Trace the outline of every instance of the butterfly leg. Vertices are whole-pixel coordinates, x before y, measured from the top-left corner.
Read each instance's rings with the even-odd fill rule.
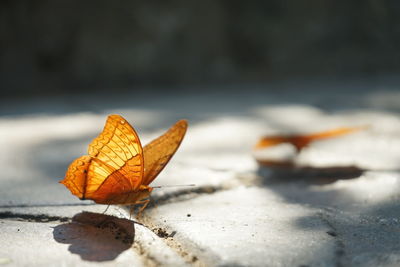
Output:
[[[135,205],[139,205],[143,204],[143,206],[139,209],[138,213],[138,217],[141,217],[142,215],[143,210],[146,208],[150,201],[150,199],[145,199],[147,200],[142,200],[136,203],[135,204]]]
[[[131,207],[129,209],[129,219],[130,221],[132,217],[132,213],[133,214],[135,209],[135,205],[131,205]]]
[[[107,205],[107,206],[103,213],[101,214],[105,214],[110,206],[111,205]]]

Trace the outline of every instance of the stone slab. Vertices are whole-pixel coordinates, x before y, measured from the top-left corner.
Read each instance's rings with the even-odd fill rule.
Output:
[[[173,239],[207,266],[290,266],[297,265],[320,266],[335,266],[335,241],[328,233],[331,229],[325,222],[317,217],[318,210],[295,204],[286,203],[270,190],[256,187],[240,187],[235,189],[218,192],[211,195],[204,195],[190,200],[174,203],[165,204],[146,211],[146,222],[152,223],[156,227],[163,227],[169,232],[175,232]],[[297,225],[301,220],[302,226]]]
[[[193,265],[314,266],[398,266],[398,201],[400,152],[397,148],[400,141],[399,92],[375,90],[375,85],[365,85],[368,90],[322,86],[333,89],[322,93],[319,87],[309,89],[303,85],[299,91],[289,90],[295,86],[290,84],[273,90],[269,86],[250,90],[225,91],[194,95],[137,95],[133,93],[122,95],[80,95],[64,98],[46,98],[33,101],[9,102],[0,99],[0,143],[2,150],[0,157],[1,178],[0,183],[1,239],[8,241],[1,244],[0,262],[12,265],[46,265],[61,258],[61,265],[93,265],[94,260],[82,259],[82,246],[73,253],[68,250],[73,243],[56,242],[52,228],[69,223],[69,219],[84,211],[103,213],[104,206],[78,200],[63,186],[56,182],[62,178],[69,163],[77,156],[86,153],[87,145],[101,130],[107,115],[113,113],[123,114],[137,128],[144,144],[163,132],[176,120],[183,117],[189,119],[190,125],[188,133],[177,154],[155,181],[155,185],[197,184],[195,187],[154,189],[155,205],[150,206],[143,219],[143,225],[135,225],[135,243],[111,261],[94,262],[105,265],[124,264],[181,266]],[[340,138],[316,142],[294,157],[296,165],[312,167],[307,169],[278,170],[258,167],[251,149],[258,138],[266,134],[308,133],[346,126],[369,125],[366,130]],[[91,232],[94,236],[99,233],[89,225],[64,229],[73,233]],[[111,207],[109,213],[127,219],[127,210]],[[356,169],[328,169],[338,167],[356,166]],[[21,250],[27,257],[20,257]],[[64,237],[59,233],[59,242]]]

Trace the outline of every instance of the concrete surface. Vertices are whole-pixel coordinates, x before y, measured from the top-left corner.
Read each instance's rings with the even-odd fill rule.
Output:
[[[226,266],[398,266],[400,262],[400,207],[399,203],[400,181],[400,94],[394,81],[375,81],[375,83],[273,84],[246,90],[238,88],[203,93],[171,95],[161,92],[136,95],[130,93],[94,96],[85,94],[43,98],[0,100],[0,165],[2,172],[0,182],[0,265],[12,266]],[[190,121],[189,131],[176,155],[153,185],[197,184],[195,187],[172,187],[153,190],[153,200],[141,218],[129,218],[129,208],[116,206],[102,214],[106,207],[77,199],[58,182],[73,159],[86,152],[87,145],[102,129],[106,116],[112,113],[122,114],[135,126],[144,144],[160,134],[180,117]],[[368,125],[368,129],[343,137],[315,142],[296,156],[290,146],[277,147],[270,151],[252,152],[252,147],[258,138],[266,134],[289,133],[307,133],[339,127]],[[264,158],[290,158],[296,168],[272,168],[258,166],[253,156]]]

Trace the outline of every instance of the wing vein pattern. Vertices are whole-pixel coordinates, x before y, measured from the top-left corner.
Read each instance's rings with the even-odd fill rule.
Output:
[[[174,154],[178,148],[186,132],[188,124],[186,120],[181,120],[176,123],[164,134],[154,140],[148,144],[143,148],[144,152],[144,172],[143,185],[149,185],[153,181],[166,165]]]

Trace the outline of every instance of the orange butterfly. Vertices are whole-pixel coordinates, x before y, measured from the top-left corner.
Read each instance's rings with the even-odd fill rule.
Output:
[[[179,146],[186,132],[188,124],[186,120],[181,120],[177,122],[164,134],[142,148],[139,137],[131,125],[121,115],[109,115],[102,133],[89,144],[88,154],[78,158],[71,163],[66,173],[65,177],[60,183],[64,184],[72,193],[81,199],[90,199],[100,204],[142,204],[141,212],[149,202],[148,198],[153,188],[149,185],[157,176],[169,161]]]

